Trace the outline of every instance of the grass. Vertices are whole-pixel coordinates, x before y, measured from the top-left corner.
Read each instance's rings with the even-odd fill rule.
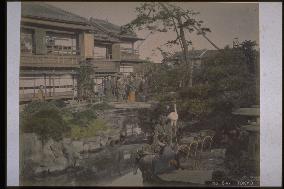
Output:
[[[75,124],[71,125],[70,137],[73,139],[78,140],[84,138],[88,138],[93,137],[98,135],[100,131],[106,131],[108,128],[106,124],[103,120],[99,119],[91,119],[93,120],[89,120],[86,126],[82,126]]]

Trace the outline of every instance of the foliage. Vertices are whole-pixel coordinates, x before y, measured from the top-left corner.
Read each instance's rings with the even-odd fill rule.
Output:
[[[39,137],[43,144],[49,139],[51,138],[58,141],[59,140],[63,137],[64,133],[68,132],[69,128],[66,125],[62,117],[61,113],[58,109],[46,106],[41,106],[43,107],[39,107],[39,110],[32,114],[28,116],[21,119],[21,128],[23,132],[29,132],[38,134]]]
[[[248,40],[244,40],[240,45],[240,48],[244,54],[245,58],[245,61],[251,74],[256,74],[258,71],[256,67],[257,62],[256,58],[257,54],[257,51],[254,49],[256,46],[257,45],[255,41]]]
[[[99,131],[103,131],[107,130],[107,128],[106,124],[103,120],[99,119],[92,119],[87,122],[86,126],[76,125],[72,125],[71,128],[70,137],[73,139],[79,139],[84,138],[93,137],[97,135]]]
[[[79,70],[78,84],[78,97],[81,99],[91,99],[93,98],[95,94],[94,89],[94,81],[93,79],[94,71],[91,65],[85,63],[81,65]]]
[[[91,109],[89,109],[82,111],[74,113],[73,114],[73,118],[72,122],[79,125],[83,127],[88,125],[89,120],[94,119],[96,119],[97,115],[96,117],[96,112],[95,110],[90,108]]]
[[[105,110],[113,108],[112,107],[112,106],[105,102],[100,103],[96,104],[95,104],[91,106],[92,109],[97,110]]]
[[[41,110],[42,109],[58,109],[58,108],[55,103],[53,103],[46,101],[33,101],[31,102],[25,106],[23,111],[22,114],[23,115],[27,115],[32,114],[36,112]]]
[[[166,115],[166,104],[165,104],[161,102],[161,103],[155,105],[153,108],[149,109],[139,109],[137,118],[138,120],[138,124],[140,125],[143,132],[153,134],[153,130],[154,131],[157,124],[161,124],[162,120],[162,117]]]
[[[191,89],[187,88],[180,92],[181,97],[185,100],[189,100],[190,101],[195,100],[195,103],[189,104],[188,108],[198,116],[207,116],[215,111],[220,112],[220,111],[231,112],[233,108],[237,108],[242,106],[247,107],[251,105],[256,103],[256,89],[255,82],[256,78],[255,75],[251,75],[245,63],[246,58],[243,52],[237,49],[229,49],[225,50],[222,50],[217,56],[212,59],[204,60],[201,70],[196,77],[196,85]],[[192,109],[194,106],[193,104],[200,106],[205,111],[195,111]]]
[[[185,67],[186,72],[184,72],[183,79],[185,85],[191,85],[192,76],[191,75],[191,63],[189,60],[188,52],[188,48],[192,43],[188,37],[192,32],[196,31],[198,35],[202,35],[204,36],[207,32],[211,32],[209,28],[202,26],[203,22],[195,17],[200,13],[192,10],[185,10],[182,8],[169,3],[155,2],[143,2],[140,6],[136,8],[137,17],[128,24],[122,27],[121,33],[127,33],[132,32],[136,29],[142,30],[142,29],[151,31],[151,33],[160,32],[173,32],[176,34],[176,38],[173,40],[168,40],[164,45],[172,49],[172,47],[177,46],[181,49],[183,56],[182,61]],[[165,59],[169,54],[160,47],[158,48]]]
[[[257,53],[255,52],[252,54],[243,51],[245,49],[249,52],[253,50],[240,47],[232,49],[228,48],[218,51],[215,56],[211,56],[203,59],[200,68],[194,71],[194,84],[191,88],[186,86],[182,87],[178,84],[182,81],[181,72],[186,72],[181,65],[176,65],[170,66],[166,64],[162,64],[157,67],[151,67],[146,74],[148,77],[151,92],[155,98],[164,106],[176,100],[177,106],[177,110],[181,120],[198,121],[199,124],[217,128],[231,126],[235,126],[239,121],[234,119],[231,113],[233,109],[241,107],[248,107],[254,104],[257,104],[257,94],[256,87],[257,73],[252,71],[248,65],[257,65],[256,59]],[[158,115],[158,112],[152,112],[150,116],[154,117]],[[147,118],[143,118],[147,125],[151,125],[150,120],[147,123]],[[176,92],[174,95],[170,95],[172,92]],[[248,54],[249,54],[253,57],[248,58]]]
[[[20,114],[20,123],[21,131],[24,132],[36,133],[40,138],[44,144],[49,139],[60,140],[63,136],[68,136],[72,138],[78,139],[86,137],[91,137],[97,135],[99,131],[103,131],[107,129],[106,123],[102,120],[98,119],[96,112],[98,110],[102,110],[110,108],[110,106],[104,103],[98,104],[93,105],[85,110],[80,112],[73,113],[69,110],[65,108],[59,108],[62,104],[54,101],[48,102],[42,102],[36,101],[28,104]]]
[[[66,107],[66,102],[65,104],[64,100],[60,99],[56,100],[53,100],[49,102],[55,105],[55,106],[59,108],[63,108]]]
[[[159,99],[159,97],[163,96],[168,93],[174,91],[176,91],[179,87],[179,81],[182,80],[182,74],[179,74],[183,71],[182,70],[178,68],[172,68],[171,66],[164,64],[149,64],[145,69],[144,71],[146,80],[148,87],[149,92],[150,94],[154,94],[153,98],[155,99]]]

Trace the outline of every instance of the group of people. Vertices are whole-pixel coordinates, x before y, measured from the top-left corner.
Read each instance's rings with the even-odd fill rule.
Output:
[[[139,101],[144,101],[146,100],[147,92],[147,84],[145,78],[141,77],[142,76],[130,75],[126,76],[123,75],[114,77],[108,75],[107,79],[104,79],[101,88],[99,88],[98,94],[101,100],[104,98],[108,101],[123,101],[134,102],[138,100]]]

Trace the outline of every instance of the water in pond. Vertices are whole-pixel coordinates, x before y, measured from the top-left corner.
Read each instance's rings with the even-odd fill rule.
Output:
[[[142,146],[144,144],[132,144],[126,145],[116,146],[112,148],[106,148],[99,152],[86,154],[84,158],[80,160],[78,167],[74,168],[70,168],[60,173],[52,173],[35,177],[33,178],[24,179],[22,185],[38,186],[108,186],[121,185],[125,184],[129,185],[142,186],[142,176],[139,170],[137,174],[133,175],[132,163],[130,157],[130,153],[135,150]]]

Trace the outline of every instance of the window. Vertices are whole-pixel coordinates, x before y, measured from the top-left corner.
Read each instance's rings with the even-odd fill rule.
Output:
[[[79,54],[77,50],[77,46],[78,46],[76,38],[76,35],[68,34],[62,34],[50,32],[47,32],[46,35],[46,39],[47,53],[50,54],[57,54],[74,55]]]
[[[24,29],[21,31],[20,38],[21,52],[26,53],[33,53],[34,51],[34,45],[33,32],[34,34],[33,30],[30,30]]]

